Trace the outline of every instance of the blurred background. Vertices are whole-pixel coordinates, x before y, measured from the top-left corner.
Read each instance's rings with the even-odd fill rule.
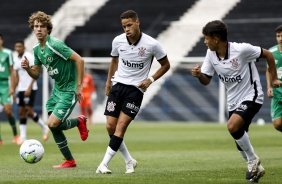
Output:
[[[119,17],[121,13],[129,9],[135,10],[139,15],[141,31],[159,40],[167,52],[172,66],[171,71],[160,80],[154,83],[151,89],[146,92],[141,110],[136,119],[142,121],[153,121],[166,122],[170,121],[189,122],[224,122],[222,116],[226,119],[228,114],[225,108],[223,113],[218,102],[225,99],[224,94],[220,93],[219,81],[217,76],[213,77],[212,83],[206,87],[199,84],[198,80],[192,77],[190,73],[191,67],[202,61],[207,49],[202,34],[202,27],[211,20],[222,20],[228,25],[229,33],[229,41],[250,43],[267,49],[277,44],[275,36],[275,28],[282,23],[282,1],[278,0],[229,0],[151,0],[46,0],[40,1],[34,0],[0,0],[0,30],[4,38],[4,46],[13,50],[15,42],[19,40],[24,40],[28,51],[32,51],[32,47],[36,44],[36,39],[28,26],[28,18],[34,11],[43,11],[52,16],[54,27],[51,35],[60,39],[82,56],[86,58],[86,71],[92,75],[97,91],[97,97],[93,104],[95,122],[105,122],[103,112],[106,98],[104,91],[108,66],[110,61],[111,43],[115,36],[123,33]],[[265,66],[266,61],[262,59],[257,64],[265,96],[265,101],[260,111],[253,120],[261,118],[270,123],[270,101],[266,95]],[[34,110],[42,114],[43,99],[42,94],[43,88],[42,75],[38,80],[39,88]],[[153,62],[152,73],[159,66],[157,62]],[[6,120],[6,116],[1,111],[0,121]],[[73,114],[73,116],[80,113],[78,105]],[[50,90],[53,83],[49,80],[48,85]],[[15,115],[17,115],[16,105],[14,105]]]

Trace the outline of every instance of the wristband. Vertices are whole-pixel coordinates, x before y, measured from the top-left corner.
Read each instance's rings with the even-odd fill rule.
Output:
[[[153,77],[152,76],[148,78],[150,79],[152,83],[155,81]]]

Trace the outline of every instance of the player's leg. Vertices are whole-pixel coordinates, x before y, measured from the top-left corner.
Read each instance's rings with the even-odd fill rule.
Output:
[[[50,115],[47,123],[53,135],[55,141],[61,152],[67,161],[62,164],[52,167],[57,168],[65,168],[76,167],[76,164],[67,143],[67,140],[62,130],[67,130],[76,127],[78,127],[82,140],[86,140],[88,136],[88,131],[86,125],[86,119],[84,116],[80,116],[77,118],[67,119],[71,113],[75,106],[77,99],[74,93],[68,93],[59,93],[58,94],[52,93],[52,94],[46,105],[48,111]]]
[[[26,133],[27,135],[26,131],[27,133],[27,120],[25,111],[25,107],[24,106],[20,106],[18,107],[19,111],[19,118],[20,124],[19,122],[20,137],[19,142],[18,140],[17,144],[20,145],[26,140],[27,136]]]
[[[10,125],[12,129],[13,134],[14,136],[13,143],[16,143],[18,141],[19,137],[17,132],[16,121],[12,111],[12,102],[13,104],[12,96],[9,95],[9,86],[8,81],[3,82],[5,83],[2,82],[3,85],[1,85],[1,98],[4,109],[4,111],[8,119]]]
[[[10,104],[4,104],[4,111],[8,119],[10,125],[12,129],[13,134],[14,136],[13,143],[17,143],[17,142],[19,138],[16,125],[16,121],[12,111],[12,105]]]
[[[89,119],[89,123],[90,125],[94,125],[93,119],[92,115],[93,117],[92,103],[91,105],[92,101],[91,103],[91,98],[90,98],[88,99],[87,100],[87,107],[86,105],[87,115],[89,116],[87,116]]]
[[[273,125],[276,130],[282,132],[282,101],[280,99],[276,99],[272,98],[271,103],[271,116]]]
[[[111,137],[110,141],[103,159],[98,168],[96,172],[97,173],[107,174],[111,173],[111,171],[107,169],[107,167],[109,163],[116,153],[122,144],[124,135],[128,126],[132,120],[132,118],[122,112],[121,111],[119,118],[118,118],[116,127],[115,132]],[[108,116],[107,118],[107,122],[111,123],[115,123],[113,122],[117,120],[113,117]],[[109,125],[108,123],[107,126]]]
[[[244,157],[246,157],[248,165],[248,169],[246,175],[246,179],[249,181],[258,181],[260,177],[264,175],[264,170],[262,166],[260,164],[260,160],[255,153],[252,145],[251,144],[248,134],[248,129],[254,115],[258,112],[261,107],[261,104],[258,104],[254,102],[252,102],[246,101],[248,102],[243,102],[235,111],[231,113],[228,123],[228,129],[230,133],[235,140],[237,145],[237,147],[244,159]]]

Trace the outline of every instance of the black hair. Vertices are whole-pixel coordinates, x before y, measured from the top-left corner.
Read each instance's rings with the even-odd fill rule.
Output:
[[[120,17],[120,19],[125,19],[132,18],[134,20],[138,19],[138,16],[136,12],[132,10],[128,10],[124,12],[123,12]]]
[[[223,21],[217,20],[213,20],[215,21],[208,22],[203,28],[202,33],[206,36],[214,37],[218,37],[223,41],[227,41],[227,34],[228,32],[227,25],[222,22]]]

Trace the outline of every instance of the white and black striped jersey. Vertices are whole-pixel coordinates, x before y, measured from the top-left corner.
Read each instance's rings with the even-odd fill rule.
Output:
[[[139,39],[135,44],[131,44],[127,38],[125,33],[115,37],[112,43],[112,47],[111,56],[119,58],[118,68],[114,75],[112,78],[113,85],[118,82],[128,85],[132,85],[137,87],[141,82],[148,78],[148,76],[154,57],[159,61],[167,56],[159,42],[150,36],[142,32]]]
[[[264,98],[259,76],[255,63],[262,53],[262,48],[245,43],[241,43],[229,42],[228,45],[226,55],[224,59],[220,59],[215,51],[208,50],[205,59],[201,68],[202,73],[208,76],[213,76],[215,71],[218,75],[220,80],[224,83],[226,90],[228,110],[231,111],[235,110],[241,102],[246,101],[253,101],[262,105]]]

